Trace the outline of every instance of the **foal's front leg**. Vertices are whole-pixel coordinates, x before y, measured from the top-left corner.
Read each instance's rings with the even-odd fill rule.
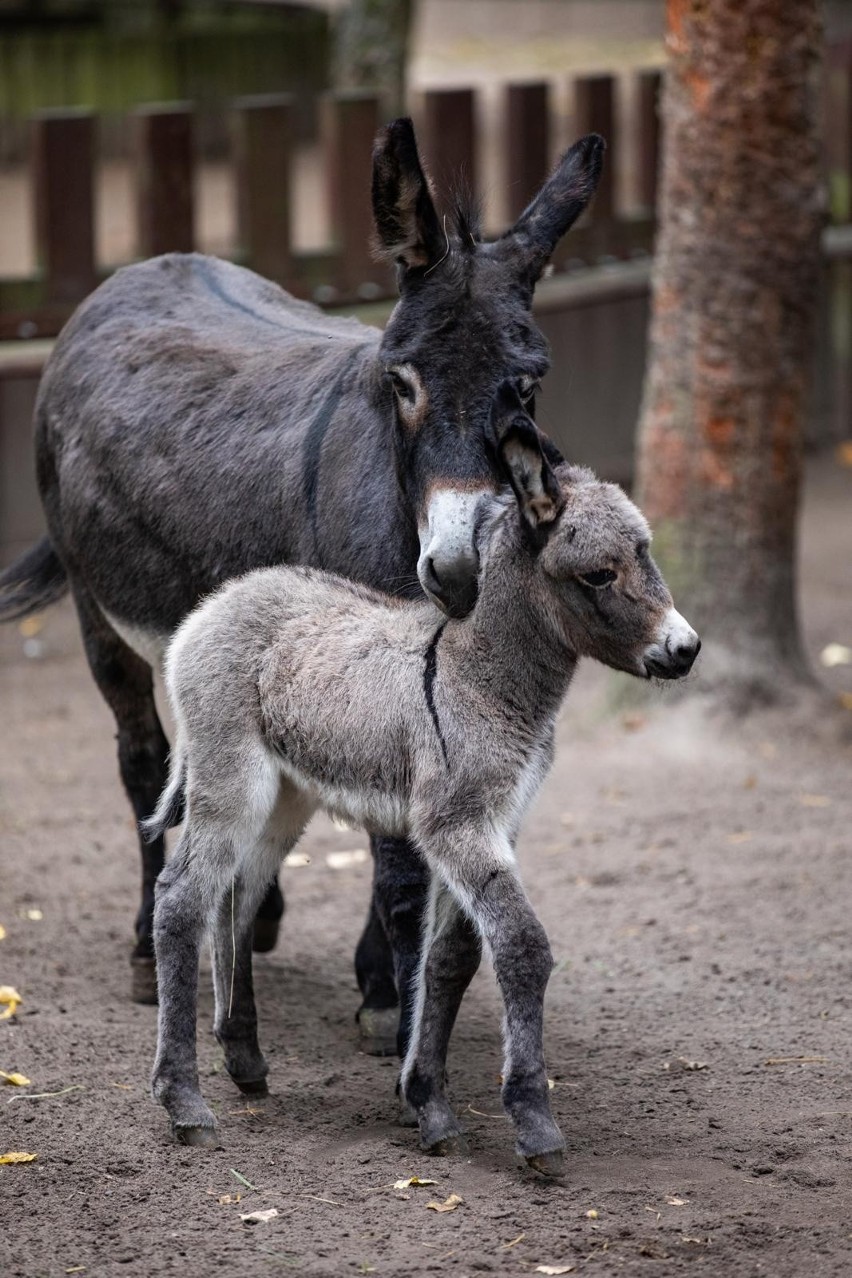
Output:
[[[415,1012],[410,1043],[400,1078],[400,1089],[405,1102],[416,1112],[420,1133],[421,1146],[430,1153],[443,1154],[451,1148],[462,1132],[445,1094],[447,1051],[452,1030],[462,998],[481,961],[481,938],[454,898],[437,876],[433,875],[422,943],[423,951],[415,989]]]
[[[547,937],[520,884],[509,840],[495,842],[469,834],[448,843],[442,838],[426,850],[429,860],[442,875],[490,948],[495,972],[505,1008],[505,1053],[502,1101],[516,1128],[518,1151],[535,1170],[556,1176],[562,1171],[564,1140],[552,1115],[543,1050],[543,1007],[545,991],[552,967],[552,955]]]

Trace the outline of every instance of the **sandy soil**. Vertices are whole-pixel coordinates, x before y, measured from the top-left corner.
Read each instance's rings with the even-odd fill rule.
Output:
[[[0,636],[2,839],[0,983],[15,985],[25,999],[14,1019],[0,1023],[0,1068],[27,1074],[36,1101],[5,1085],[0,1096],[0,1149],[38,1153],[36,1163],[0,1167],[0,1271],[5,1277],[240,1274],[523,1275],[544,1264],[597,1275],[848,1275],[852,1270],[852,1077],[850,1071],[852,716],[772,714],[735,727],[661,695],[650,708],[605,714],[610,678],[589,667],[562,715],[557,765],[526,827],[520,852],[529,892],[549,932],[557,961],[548,996],[547,1037],[555,1110],[568,1140],[569,1173],[564,1185],[546,1183],[519,1169],[499,1103],[500,1015],[491,972],[483,968],[462,1009],[450,1059],[452,1095],[470,1133],[471,1156],[432,1161],[418,1153],[415,1132],[395,1126],[394,1063],[358,1053],[352,956],[369,895],[369,864],[331,869],[326,854],[366,846],[365,838],[316,822],[302,843],[312,862],[285,874],[289,909],[278,950],[255,963],[263,1043],[272,1063],[270,1099],[249,1105],[223,1076],[212,1036],[209,972],[202,974],[200,1056],[204,1088],[220,1116],[223,1148],[213,1154],[174,1147],[145,1087],[155,1040],[155,1011],[129,1003],[129,935],[137,888],[133,830],[115,774],[111,721],[85,671],[70,611],[65,605],[50,614],[34,645],[11,627]],[[812,656],[830,641],[852,643],[851,474],[824,463],[813,473],[803,537],[804,615]],[[240,1213],[275,1207],[279,1215],[266,1224],[243,1225]],[[435,1186],[394,1191],[393,1182],[415,1174],[436,1179]],[[832,689],[852,691],[852,668],[827,673]],[[426,1206],[455,1192],[464,1203],[441,1215]]]

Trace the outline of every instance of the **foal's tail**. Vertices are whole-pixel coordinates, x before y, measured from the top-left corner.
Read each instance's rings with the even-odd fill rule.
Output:
[[[0,574],[0,621],[13,621],[42,610],[60,599],[69,590],[66,572],[49,539],[45,536]]]
[[[186,752],[182,747],[179,734],[171,755],[169,778],[152,816],[140,822],[140,829],[146,841],[151,842],[160,837],[169,829],[179,824],[184,819],[187,770]]]

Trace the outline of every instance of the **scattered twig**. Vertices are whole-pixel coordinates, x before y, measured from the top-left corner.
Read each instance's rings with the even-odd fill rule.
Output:
[[[486,1113],[475,1108],[469,1104],[467,1110],[475,1115],[491,1119],[506,1119],[508,1116],[502,1113],[496,1114]]]
[[[764,1066],[768,1066],[781,1065],[791,1063],[828,1063],[828,1058],[824,1056],[791,1056],[785,1057],[768,1058],[763,1062]]]
[[[17,1093],[8,1099],[7,1104],[15,1101],[26,1100],[31,1101],[57,1097],[71,1092],[87,1090],[83,1085],[72,1085],[53,1092],[35,1093]]]
[[[258,1187],[253,1184],[245,1177],[235,1169],[231,1168],[230,1170],[235,1179],[249,1189],[258,1192]]]
[[[340,1203],[322,1196],[319,1196],[308,1193],[300,1193],[299,1197],[304,1197],[320,1202],[340,1207],[344,1205]]]

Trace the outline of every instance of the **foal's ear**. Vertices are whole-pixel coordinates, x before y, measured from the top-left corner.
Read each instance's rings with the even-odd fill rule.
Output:
[[[407,118],[399,118],[380,130],[376,137],[373,150],[372,201],[375,229],[375,248],[378,256],[409,268],[426,266],[438,260],[444,251],[445,243],[427,179],[420,162],[412,122]]]
[[[598,134],[589,134],[578,141],[565,153],[541,189],[515,223],[504,235],[499,243],[505,246],[505,253],[518,261],[520,271],[534,283],[540,276],[557,243],[582,213],[596,190],[600,177],[606,143]]]
[[[545,530],[557,517],[564,504],[564,496],[555,474],[544,455],[537,431],[531,423],[518,422],[511,425],[500,441],[500,452],[508,473],[508,477],[516,496],[521,514],[531,528]]]

